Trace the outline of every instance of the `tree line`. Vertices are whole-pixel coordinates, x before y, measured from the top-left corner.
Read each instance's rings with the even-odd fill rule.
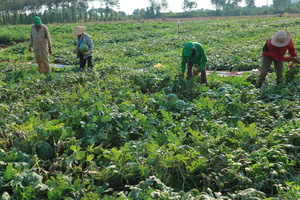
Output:
[[[146,8],[133,10],[133,13],[128,15],[122,11],[116,11],[119,7],[119,0],[25,0],[1,0],[0,5],[0,25],[31,24],[33,16],[37,15],[42,18],[43,23],[68,23],[83,22],[106,21],[113,21],[131,19],[147,19],[165,17],[186,17],[209,16],[228,16],[251,15],[278,14],[286,12],[293,13],[300,13],[300,0],[273,0],[271,5],[260,7],[255,7],[255,0],[211,0],[211,4],[215,7],[215,10],[211,10],[197,9],[198,5],[196,1],[190,0],[182,0],[182,8],[183,12],[177,13],[167,12],[169,4],[167,0],[148,0],[149,4]],[[89,6],[94,2],[100,2],[101,8],[96,8]]]

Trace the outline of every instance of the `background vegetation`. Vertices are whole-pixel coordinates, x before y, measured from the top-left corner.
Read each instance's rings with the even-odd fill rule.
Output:
[[[93,0],[37,0],[29,0],[25,1],[21,0],[2,0],[0,3],[0,25],[31,24],[34,16],[39,15],[42,19],[43,23],[47,24],[56,23],[69,23],[86,22],[132,20],[153,19],[162,18],[186,18],[222,16],[263,15],[268,15],[290,13],[300,13],[300,0],[275,0],[269,1],[270,5],[256,8],[254,0],[211,0],[211,4],[216,8],[212,10],[197,9],[198,5],[194,0],[182,0],[182,6],[183,12],[177,13],[167,12],[169,5],[167,0],[149,0],[149,6],[141,9],[135,9],[133,13],[127,14],[123,11],[118,11],[119,0],[97,0],[101,3],[99,8],[94,8],[93,4]]]
[[[208,76],[209,86],[199,84],[197,78],[188,81],[179,77],[182,45],[187,41],[197,41],[203,44],[208,56],[208,70],[250,70],[259,68],[261,49],[268,37],[278,30],[285,29],[291,33],[298,52],[300,44],[298,35],[300,18],[277,17],[273,18],[234,18],[199,21],[167,22],[144,21],[135,23],[122,22],[114,23],[86,23],[88,34],[92,36],[95,46],[94,58],[95,66],[94,70],[78,70],[76,57],[72,52],[75,39],[70,33],[77,24],[49,25],[53,43],[53,54],[50,58],[52,63],[70,65],[62,68],[54,66],[51,74],[38,74],[36,65],[31,65],[35,58],[27,50],[29,39],[29,26],[0,26],[1,43],[8,45],[0,50],[0,169],[0,195],[2,199],[182,199],[300,199],[300,192],[300,163],[299,144],[300,126],[299,99],[300,85],[299,66],[284,69],[284,83],[276,87],[274,73],[270,73],[263,87],[257,90],[254,85],[258,74],[249,72],[239,76],[222,77],[213,72]],[[154,68],[160,62],[162,67]]]

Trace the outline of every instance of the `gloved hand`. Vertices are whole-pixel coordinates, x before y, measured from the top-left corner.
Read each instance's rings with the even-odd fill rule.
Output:
[[[194,70],[193,72],[193,76],[197,76],[199,73],[199,71],[198,70]]]
[[[90,51],[86,51],[88,52],[83,52],[81,53],[85,55],[90,54]]]

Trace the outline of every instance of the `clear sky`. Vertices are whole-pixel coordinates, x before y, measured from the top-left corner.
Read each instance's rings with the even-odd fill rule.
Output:
[[[120,4],[120,8],[119,11],[123,11],[127,14],[132,14],[132,13],[135,9],[139,9],[146,8],[148,5],[149,7],[149,0],[119,0]],[[178,12],[182,12],[182,5],[184,0],[167,0],[169,5],[169,7],[167,11]],[[196,2],[197,2],[198,6],[197,9],[202,9],[200,8],[207,9],[214,9],[214,7],[210,4],[211,0],[192,0]],[[272,0],[255,0],[255,4],[258,8],[259,7],[263,5],[267,5],[268,2],[269,6],[272,2]],[[98,3],[95,3],[95,8],[99,8],[100,7]],[[156,0],[159,1],[161,0]]]

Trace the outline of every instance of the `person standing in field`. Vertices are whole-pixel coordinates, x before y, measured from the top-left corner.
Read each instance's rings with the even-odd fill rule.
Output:
[[[186,42],[184,45],[182,52],[181,71],[181,75],[183,78],[187,67],[187,79],[189,79],[193,76],[197,76],[200,72],[201,74],[201,83],[204,84],[208,85],[207,80],[206,71],[206,67],[207,59],[205,51],[203,47],[200,43],[194,42]]]
[[[299,64],[300,63],[300,59],[297,55],[292,39],[290,35],[287,31],[279,30],[281,31],[278,31],[272,36],[267,40],[263,48],[262,59],[261,72],[258,79],[257,83],[257,87],[260,88],[265,80],[272,62],[274,62],[274,66],[276,75],[276,83],[277,85],[283,82],[283,61],[291,62],[291,61]],[[287,51],[289,52],[290,56],[285,56],[285,55]]]
[[[49,63],[49,53],[51,56],[52,52],[52,46],[50,34],[47,26],[41,23],[41,19],[37,16],[36,15],[33,19],[34,25],[31,26],[30,33],[30,37],[29,52],[32,52],[32,48],[33,46],[34,53],[38,67],[38,71],[41,73],[46,73],[51,72],[51,69]]]
[[[72,34],[75,36],[77,36],[77,45],[74,50],[74,51],[72,52],[77,53],[77,58],[79,58],[79,60],[80,68],[82,69],[85,67],[86,63],[87,62],[88,62],[88,66],[89,68],[93,68],[92,56],[93,52],[93,42],[92,37],[85,33],[86,29],[86,26],[76,26],[74,29]]]

